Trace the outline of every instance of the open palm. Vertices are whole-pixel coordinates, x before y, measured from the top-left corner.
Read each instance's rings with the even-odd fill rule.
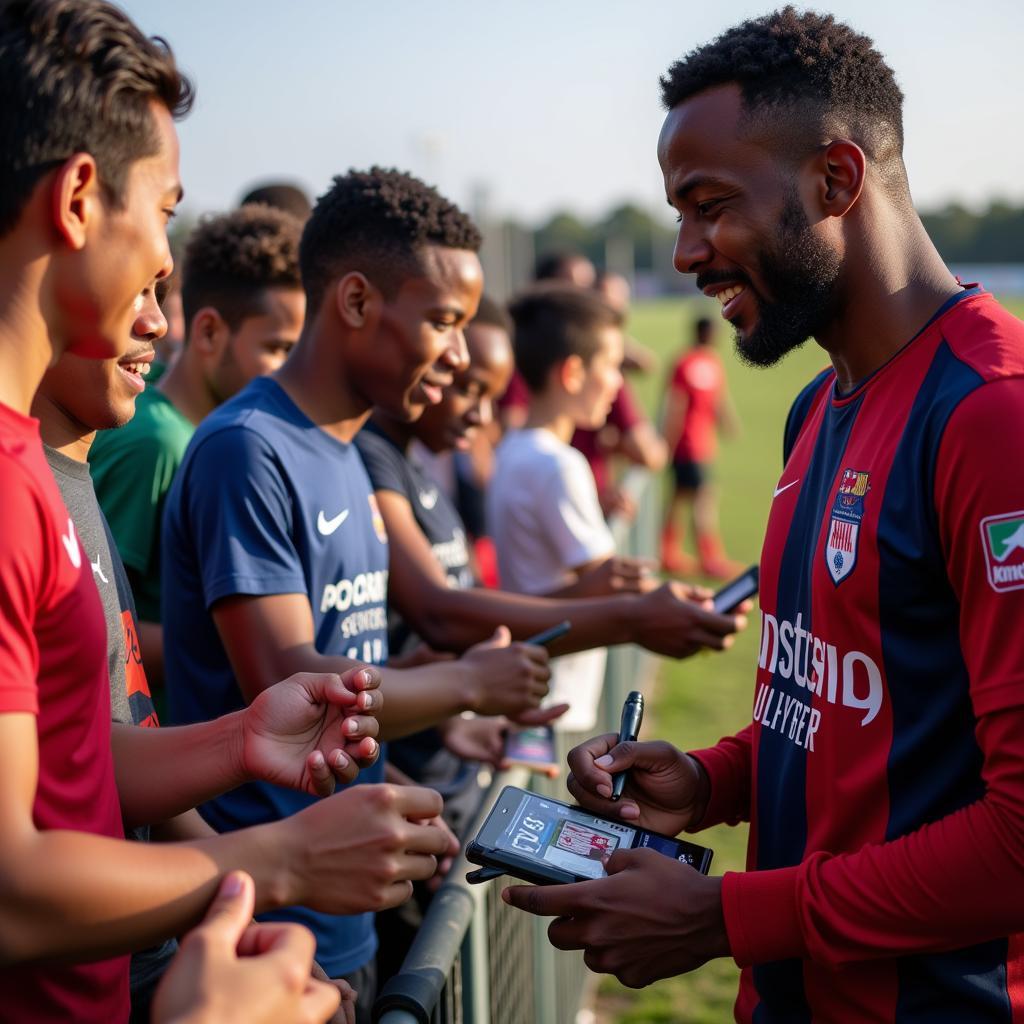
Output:
[[[337,785],[352,782],[361,767],[370,766],[378,756],[376,715],[383,703],[379,673],[367,666],[340,674],[298,673],[260,693],[245,712],[242,759],[247,776],[322,797],[330,794]]]

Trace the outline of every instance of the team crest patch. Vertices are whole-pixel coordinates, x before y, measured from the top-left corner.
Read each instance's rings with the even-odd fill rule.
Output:
[[[383,517],[380,511],[375,495],[371,493],[368,495],[368,499],[373,527],[380,543],[384,544],[388,544],[388,537]]]
[[[988,583],[997,593],[1024,588],[1024,509],[1011,513],[985,517],[979,522],[986,562]]]
[[[832,507],[825,553],[828,569],[834,583],[838,584],[852,572],[856,564],[859,533],[864,513],[865,496],[869,488],[869,473],[845,469]]]

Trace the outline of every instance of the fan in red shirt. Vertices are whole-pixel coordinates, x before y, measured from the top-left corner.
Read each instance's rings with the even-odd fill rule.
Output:
[[[673,488],[668,502],[662,536],[662,564],[666,571],[692,575],[698,567],[681,549],[683,531],[677,522],[680,512],[691,506],[699,567],[705,575],[726,579],[738,574],[740,567],[726,558],[718,530],[717,499],[710,477],[712,464],[717,453],[717,434],[720,424],[729,436],[738,434],[738,420],[728,398],[724,368],[714,348],[714,335],[711,320],[703,317],[696,322],[693,346],[678,359],[671,375],[665,401],[664,434],[672,452]]]
[[[0,319],[0,657],[0,746],[6,758],[0,776],[0,876],[5,910],[34,905],[38,918],[62,918],[62,903],[74,889],[78,921],[57,949],[29,927],[12,921],[17,933],[3,942],[6,963],[47,955],[78,959],[90,948],[94,957],[119,951],[107,930],[108,909],[99,893],[89,897],[70,876],[82,858],[102,857],[106,841],[124,837],[112,757],[105,619],[86,559],[43,454],[37,422],[26,415],[44,370],[65,352],[96,358],[119,355],[127,344],[140,292],[172,267],[165,226],[181,194],[173,116],[188,109],[191,93],[164,47],[145,38],[121,13],[104,4],[34,3],[6,4],[0,12],[0,76],[6,101],[0,136],[0,259],[4,313]],[[28,966],[0,970],[0,1004],[12,1019],[114,1021],[127,1016],[127,958],[117,957],[87,964]]]
[[[144,293],[171,271],[166,225],[181,195],[174,118],[189,109],[192,91],[163,42],[146,39],[120,10],[101,0],[20,0],[0,5],[0,74],[5,110],[0,122],[0,894],[0,1011],[4,1021],[111,1023],[129,1018],[128,951],[183,932],[205,911],[228,861],[242,859],[230,837],[166,846],[167,854],[124,841],[122,824],[167,820],[174,812],[137,822],[138,780],[153,779],[152,792],[163,793],[168,759],[154,758],[138,773],[113,758],[106,622],[90,564],[44,457],[38,421],[27,415],[45,370],[67,357],[91,364],[125,355]],[[234,963],[198,942],[164,991],[180,1011],[195,1010],[231,980]],[[246,932],[250,952],[269,940],[293,970],[309,971],[311,952],[280,932]],[[185,774],[225,762],[222,745],[207,744],[207,757],[190,748]],[[310,981],[325,1015],[338,1005],[338,992]],[[269,1006],[276,975],[254,962],[250,974],[268,981],[264,1002]],[[136,729],[159,744],[166,730]],[[251,896],[238,915],[248,921],[254,906]]]

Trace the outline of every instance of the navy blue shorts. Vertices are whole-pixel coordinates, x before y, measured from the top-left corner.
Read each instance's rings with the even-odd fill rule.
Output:
[[[705,464],[692,461],[673,461],[673,469],[676,490],[697,490],[710,479],[709,467]]]

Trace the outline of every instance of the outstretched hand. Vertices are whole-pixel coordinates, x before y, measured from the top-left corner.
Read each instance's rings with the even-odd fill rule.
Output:
[[[517,719],[525,712],[536,711],[547,694],[550,676],[549,655],[546,648],[521,642],[511,643],[508,627],[499,626],[491,638],[468,649],[459,661],[473,672],[474,680],[470,705],[472,710],[481,715],[503,715]]]
[[[680,658],[691,656],[701,650],[724,650],[732,646],[733,634],[747,627],[746,612],[753,606],[747,601],[735,613],[721,614],[714,611],[711,592],[704,588],[673,581],[662,585],[640,597],[643,604],[635,641],[654,653]]]
[[[656,573],[657,563],[654,559],[626,556],[611,556],[596,566],[580,574],[575,587],[576,596],[603,596],[622,593],[646,593],[656,589],[660,585]]]
[[[246,776],[323,797],[331,794],[337,784],[351,783],[361,768],[373,764],[379,753],[377,716],[383,705],[379,671],[366,665],[340,675],[329,673],[298,673],[260,693],[243,714],[241,762]]]

